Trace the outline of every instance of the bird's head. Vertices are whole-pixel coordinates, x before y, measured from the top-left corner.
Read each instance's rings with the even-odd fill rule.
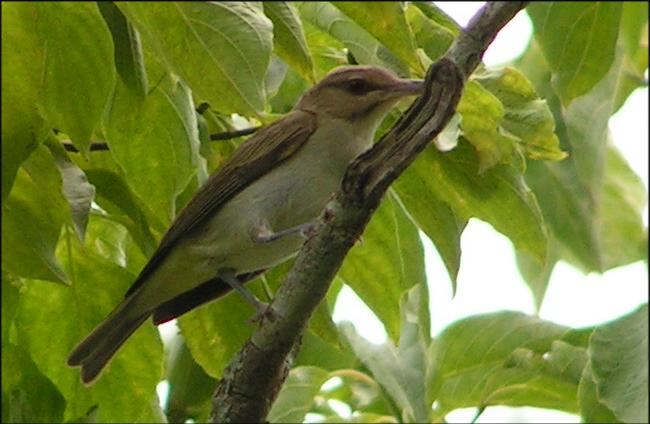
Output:
[[[376,126],[399,100],[407,96],[420,95],[423,89],[423,81],[417,80],[401,79],[389,71],[378,67],[370,66],[345,66],[335,69],[303,95],[295,108],[312,112],[320,116],[327,116],[367,125]]]

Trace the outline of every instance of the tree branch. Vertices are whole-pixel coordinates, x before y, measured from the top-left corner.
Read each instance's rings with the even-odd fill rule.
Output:
[[[256,127],[251,127],[239,130],[228,131],[210,134],[210,141],[226,140],[252,134],[262,127],[258,126]],[[105,151],[110,149],[106,141],[92,141],[88,150],[93,151]],[[61,140],[61,143],[66,151],[76,153],[80,152],[72,142],[71,140]]]
[[[480,62],[483,53],[500,30],[527,2],[490,2],[481,9],[459,36],[444,58],[431,66],[427,72],[425,93],[417,100],[387,134],[371,149],[358,158],[349,166],[340,189],[326,207],[319,218],[315,235],[306,241],[293,266],[273,300],[272,305],[277,314],[276,319],[265,318],[226,369],[213,397],[212,422],[263,422],[290,368],[293,354],[298,349],[296,345],[311,315],[324,296],[348,252],[362,232],[389,186],[414,160],[421,151],[440,133],[454,113],[466,79]]]
[[[104,151],[109,150],[108,144],[104,141],[92,141],[89,147],[89,151],[99,151],[103,150]],[[69,152],[78,153],[79,151],[75,145],[73,144],[71,140],[61,140],[61,143],[64,149]]]
[[[224,132],[210,134],[210,141],[225,140],[239,137],[251,134],[257,131],[261,126],[251,127],[239,130],[228,131]]]

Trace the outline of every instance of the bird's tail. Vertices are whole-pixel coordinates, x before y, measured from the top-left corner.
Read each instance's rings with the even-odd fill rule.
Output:
[[[133,313],[134,301],[134,296],[129,296],[118,305],[101,324],[96,327],[70,354],[67,362],[69,366],[81,366],[81,379],[86,384],[92,383],[115,353],[128,338],[149,316],[151,312],[138,315]]]

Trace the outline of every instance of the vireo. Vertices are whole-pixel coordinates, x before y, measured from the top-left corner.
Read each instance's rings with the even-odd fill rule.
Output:
[[[266,307],[242,286],[269,268],[288,259],[297,253],[310,229],[331,195],[338,189],[348,164],[372,145],[374,134],[381,121],[400,99],[422,92],[423,82],[399,78],[384,69],[370,66],[345,66],[335,70],[305,93],[289,114],[259,131],[237,148],[224,165],[212,175],[174,220],[157,249],[121,302],[71,353],[68,359],[69,366],[81,366],[81,377],[84,383],[91,383],[130,335],[151,315],[155,325],[171,320],[202,304],[220,297],[234,288],[261,312]]]

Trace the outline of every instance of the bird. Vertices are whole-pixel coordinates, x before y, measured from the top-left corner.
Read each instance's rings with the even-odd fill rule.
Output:
[[[93,384],[107,364],[134,331],[151,316],[155,326],[168,321],[236,289],[260,313],[268,312],[267,306],[245,288],[244,284],[276,265],[296,255],[330,197],[339,187],[349,163],[372,146],[375,132],[390,110],[403,98],[422,94],[424,81],[400,78],[390,71],[376,66],[347,66],[337,67],[303,94],[290,112],[280,119],[258,131],[238,147],[227,160],[205,183],[175,218],[153,254],[119,304],[70,354],[67,361],[69,366],[81,368],[81,381],[87,385]]]

